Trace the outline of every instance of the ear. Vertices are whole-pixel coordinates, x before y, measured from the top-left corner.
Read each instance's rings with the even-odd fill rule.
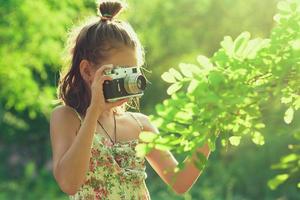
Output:
[[[80,72],[82,77],[86,82],[86,83],[90,84],[92,83],[93,75],[94,75],[93,72],[92,66],[90,62],[88,60],[84,59],[82,60],[81,61],[79,67],[80,68]]]

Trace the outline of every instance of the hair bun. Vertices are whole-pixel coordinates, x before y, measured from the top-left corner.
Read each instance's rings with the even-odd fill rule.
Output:
[[[125,6],[126,6],[125,3],[119,0],[103,0],[99,1],[99,7],[98,5],[99,13],[102,21],[103,20],[111,19],[113,18],[122,11]]]

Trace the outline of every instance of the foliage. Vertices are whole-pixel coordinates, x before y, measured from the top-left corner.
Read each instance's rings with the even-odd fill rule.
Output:
[[[219,42],[226,33],[236,37],[242,30],[247,30],[253,33],[253,35],[263,37],[268,35],[273,24],[272,17],[274,14],[277,0],[269,0],[265,1],[253,0],[244,1],[240,0],[188,0],[166,1],[154,0],[148,1],[130,0],[129,5],[129,11],[125,13],[131,23],[138,33],[146,52],[146,67],[152,71],[149,77],[153,83],[148,89],[142,99],[142,107],[146,113],[153,114],[153,105],[168,97],[164,89],[167,88],[167,84],[160,80],[160,75],[171,66],[175,66],[180,62],[194,62],[194,58],[200,53],[207,55],[212,55],[219,47]],[[157,94],[155,99],[152,95],[153,93]],[[252,14],[255,9],[255,15]]]
[[[54,98],[56,89],[53,85],[57,84],[57,72],[62,63],[61,54],[57,52],[62,52],[64,41],[66,37],[66,33],[65,26],[71,23],[72,18],[77,17],[77,11],[81,8],[81,14],[85,13],[84,7],[86,2],[80,1],[23,1],[17,0],[15,1],[9,1],[1,2],[0,13],[1,13],[0,30],[0,37],[1,43],[0,50],[0,54],[3,59],[0,60],[0,109],[2,113],[0,116],[2,121],[10,127],[14,127],[11,131],[30,131],[28,126],[25,125],[24,119],[33,120],[40,116],[37,115],[48,116],[52,108],[51,103]],[[19,113],[27,113],[23,116],[19,116]],[[17,12],[13,11],[17,8]]]
[[[281,97],[281,102],[286,105],[287,109],[283,118],[286,123],[290,124],[293,120],[294,112],[300,108],[299,82],[300,76],[300,3],[296,1],[283,1],[278,4],[279,13],[273,18],[278,24],[272,31],[269,39],[256,38],[252,40],[249,32],[243,32],[234,40],[227,35],[221,43],[221,47],[210,59],[202,55],[197,57],[198,65],[183,63],[179,64],[179,70],[171,68],[161,76],[164,81],[171,84],[167,90],[170,97],[156,106],[156,117],[152,116],[152,121],[161,131],[160,135],[144,132],[140,138],[146,142],[138,147],[144,149],[143,155],[153,148],[164,150],[173,150],[179,153],[188,152],[190,157],[197,149],[207,142],[211,150],[215,151],[215,143],[220,133],[222,139],[222,145],[226,146],[229,144],[237,146],[244,135],[250,135],[254,143],[262,146],[265,142],[261,131],[265,126],[262,120],[262,105],[277,97]],[[298,153],[288,155],[282,163],[295,161],[290,174],[299,173],[299,148]],[[288,178],[289,174],[281,174],[268,183],[272,189]],[[201,168],[205,167],[205,162],[197,162],[197,166]]]
[[[69,199],[59,191],[57,187],[57,184],[50,173],[49,174],[48,169],[44,168],[40,169],[38,175],[36,169],[36,164],[32,161],[26,164],[24,171],[23,178],[16,180],[5,180],[1,181],[0,186],[0,191],[2,191],[0,194],[0,199],[12,199],[16,200],[33,199],[46,200],[51,199],[64,200]]]
[[[0,0],[0,126],[0,156],[2,163],[0,167],[0,199],[66,199],[66,195],[60,190],[52,175],[51,168],[51,150],[49,134],[49,118],[59,75],[58,71],[62,64],[62,54],[68,30],[85,16],[94,15],[96,11],[94,0],[43,0],[37,1],[23,0]],[[146,50],[146,67],[154,72],[150,78],[152,83],[142,100],[141,108],[144,113],[151,114],[155,104],[167,96],[165,92],[167,84],[161,81],[160,76],[169,66],[173,66],[180,62],[193,62],[194,57],[200,53],[210,55],[218,49],[218,44],[225,33],[234,37],[244,30],[248,30],[254,36],[267,37],[272,24],[271,17],[274,13],[276,0],[261,1],[257,0],[179,0],[175,2],[170,0],[164,1],[154,0],[148,1],[128,0],[129,10],[123,13],[137,32]],[[198,181],[186,198],[201,199],[256,199],[261,198],[268,199],[275,199],[280,193],[291,199],[298,194],[289,187],[292,183],[288,182],[274,191],[270,191],[264,187],[270,175],[269,165],[277,161],[276,156],[285,154],[285,145],[289,140],[289,135],[279,135],[279,128],[283,132],[287,127],[282,128],[281,124],[275,120],[265,123],[267,127],[263,131],[265,139],[264,154],[261,149],[258,156],[254,148],[244,144],[245,140],[240,141],[239,149],[225,152],[221,148],[211,156],[208,168],[204,173],[203,181]],[[149,166],[147,183],[152,199],[184,199],[164,189],[166,185]],[[295,119],[290,124],[287,132],[295,132]],[[267,108],[272,109],[279,106],[275,103],[271,104],[267,103]],[[292,111],[290,110],[286,115],[289,122]],[[260,181],[259,188],[253,189],[253,185],[257,186]],[[298,113],[293,111],[294,119]],[[162,144],[160,148],[169,148]],[[291,150],[297,154],[297,148]],[[244,166],[243,162],[252,163]],[[249,178],[248,174],[256,174]],[[271,133],[268,138],[266,133]],[[288,166],[293,166],[291,161]],[[287,168],[286,173],[291,171]],[[291,146],[296,147],[297,143]]]

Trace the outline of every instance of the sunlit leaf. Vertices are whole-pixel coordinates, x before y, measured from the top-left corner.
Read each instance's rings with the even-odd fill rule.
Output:
[[[167,94],[171,95],[177,91],[182,87],[182,84],[179,82],[175,82],[177,83],[174,83],[170,86],[169,87],[167,90]]]
[[[188,94],[189,93],[193,93],[194,91],[197,87],[199,85],[199,81],[195,79],[191,80],[191,81],[187,89]]]
[[[150,153],[151,148],[146,144],[140,143],[142,144],[138,144],[135,148],[137,157],[138,156],[139,157],[145,157],[145,156],[149,151]]]
[[[298,95],[294,103],[295,109],[296,110],[298,110],[300,107],[300,95]]]
[[[171,75],[172,73],[173,77],[174,77],[178,80],[182,80],[183,78],[183,77],[178,71],[173,68],[170,68],[169,71]]]
[[[210,69],[213,68],[213,65],[207,57],[202,55],[199,55],[197,58],[197,60],[200,65],[201,66],[206,69]]]
[[[252,59],[256,58],[257,52],[266,47],[268,46],[270,41],[267,39],[255,38],[257,39],[250,40],[246,48],[243,52],[242,57],[246,57]]]
[[[166,151],[173,149],[172,148],[172,146],[165,144],[155,144],[155,148],[159,150]]]
[[[268,185],[270,189],[274,190],[281,184],[288,179],[289,175],[287,174],[280,174],[278,175],[269,181],[268,180]]]
[[[277,5],[277,7],[279,10],[286,11],[290,11],[290,4],[288,2],[284,1],[280,1]]]
[[[32,162],[28,162],[26,165],[25,170],[25,176],[28,178],[32,177],[36,169],[36,167],[35,163],[31,161]]]
[[[247,46],[249,40],[251,36],[249,32],[244,32],[242,33],[238,36],[234,42],[234,51],[237,56],[242,56],[243,51],[244,51]]]
[[[255,126],[255,128],[260,129],[265,128],[267,126],[263,123],[257,123]]]
[[[230,143],[235,146],[238,146],[240,144],[241,136],[231,136],[229,139]]]
[[[284,115],[284,119],[285,123],[290,124],[292,122],[294,115],[294,109],[291,107],[287,109]]]
[[[209,138],[208,141],[209,148],[212,152],[215,151],[216,147],[215,140],[215,138],[211,138],[213,139]]]
[[[187,121],[187,122],[192,120],[193,115],[192,114],[194,113],[188,112],[181,111],[177,112],[175,116],[174,117],[174,118],[179,120],[180,121]]]
[[[234,45],[233,42],[232,38],[229,36],[225,36],[223,42],[222,40],[221,45],[224,49],[227,54],[227,55],[232,56],[233,54]]]
[[[142,131],[139,135],[139,137],[142,141],[147,142],[151,142],[158,137],[158,134],[152,132],[146,131]]]
[[[176,81],[175,77],[169,72],[164,72],[161,76],[162,79],[166,82],[171,83],[175,83]]]
[[[264,139],[263,135],[259,132],[257,131],[255,131],[252,136],[252,140],[255,144],[260,145],[264,145],[265,142]]]
[[[190,66],[190,64],[180,63],[179,66],[179,68],[182,74],[187,77],[191,77],[189,78],[193,77],[193,75],[192,71],[189,66]]]
[[[224,77],[223,74],[218,71],[211,71],[210,75],[209,73],[208,79],[211,84],[211,85],[216,86],[217,86],[223,82],[224,81]]]
[[[284,163],[293,162],[291,161],[295,161],[300,158],[299,157],[297,154],[293,153],[288,155],[287,155],[282,158],[281,157],[281,162]]]

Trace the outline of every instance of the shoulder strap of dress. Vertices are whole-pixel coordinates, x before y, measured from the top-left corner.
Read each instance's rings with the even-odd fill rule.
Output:
[[[133,113],[129,112],[128,112],[135,120],[138,124],[142,131],[144,128],[141,122],[140,121]]]
[[[77,116],[80,121],[80,127],[82,123],[82,118],[78,112],[77,111],[77,110],[70,106],[69,106],[65,105],[70,108],[75,112]]]

